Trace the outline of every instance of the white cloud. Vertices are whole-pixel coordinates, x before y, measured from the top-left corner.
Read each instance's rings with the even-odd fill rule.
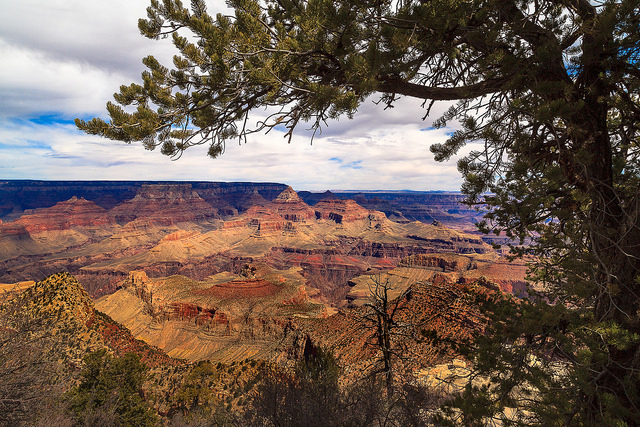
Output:
[[[460,179],[454,163],[436,164],[428,148],[431,143],[444,141],[447,129],[423,131],[448,107],[446,103],[435,104],[431,117],[421,121],[424,111],[418,100],[402,99],[392,110],[368,101],[363,104],[353,120],[333,120],[310,145],[310,134],[301,129],[288,145],[281,132],[252,135],[246,145],[229,144],[224,155],[214,161],[206,156],[206,147],[193,147],[179,161],[171,161],[157,152],[147,152],[139,145],[128,145],[85,135],[77,131],[67,120],[79,116],[105,116],[104,106],[121,84],[127,84],[140,79],[142,57],[152,53],[166,64],[174,53],[170,40],[150,41],[141,36],[137,29],[137,19],[145,16],[148,0],[19,0],[0,0],[0,113],[0,179],[88,179],[266,181],[287,183],[295,188],[323,191],[327,189],[373,189],[454,190],[459,188]],[[210,13],[223,7],[222,0],[210,3]],[[43,116],[67,119],[63,122],[37,119]]]
[[[460,186],[454,162],[439,164],[433,161],[425,140],[442,140],[445,136],[443,131],[422,132],[418,130],[399,129],[392,135],[387,129],[384,139],[378,139],[373,132],[365,142],[358,142],[355,147],[343,144],[336,138],[318,138],[311,146],[307,138],[295,137],[291,144],[287,144],[280,133],[259,136],[240,146],[230,143],[225,154],[216,160],[206,157],[206,147],[195,147],[188,150],[180,160],[172,161],[157,151],[148,152],[139,145],[130,145],[84,135],[68,124],[54,124],[44,125],[26,121],[0,122],[0,175],[4,178],[27,179],[84,179],[167,180],[255,181],[284,182],[298,189],[323,191],[327,189],[372,189],[455,190]]]
[[[53,57],[43,52],[9,44],[0,38],[0,57],[4,58],[3,63],[0,67],[0,115],[7,117],[17,117],[22,115],[35,116],[45,113],[56,113],[66,116],[71,116],[82,113],[97,113],[104,109],[105,100],[111,99],[113,91],[124,79],[123,74],[107,72],[89,63],[74,62]]]

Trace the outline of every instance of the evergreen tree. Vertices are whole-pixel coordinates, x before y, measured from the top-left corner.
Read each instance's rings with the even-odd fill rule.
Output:
[[[324,426],[335,426],[342,425],[352,416],[347,414],[343,402],[343,397],[338,383],[340,369],[332,353],[321,348],[314,349],[298,361],[293,372],[287,372],[281,369],[272,367],[265,369],[262,373],[264,377],[250,401],[249,406],[245,412],[245,420],[248,425]]]
[[[81,381],[79,385],[70,391],[68,396],[70,408],[79,422],[89,424],[128,426],[152,426],[157,424],[158,420],[156,415],[146,404],[143,397],[142,386],[146,377],[147,367],[140,362],[139,356],[134,353],[128,353],[120,358],[111,357],[104,349],[88,354],[83,359],[84,367],[81,373]]]
[[[171,70],[147,56],[143,84],[124,85],[115,97],[118,104],[136,106],[132,113],[113,103],[107,105],[111,120],[76,121],[79,129],[127,142],[140,141],[149,149],[161,145],[163,154],[178,156],[191,145],[208,143],[212,158],[223,152],[225,141],[277,126],[286,127],[288,138],[301,121],[316,129],[328,118],[353,115],[364,98],[378,92],[384,105],[391,106],[400,95],[424,99],[427,113],[435,100],[460,100],[436,123],[441,126],[456,118],[464,126],[445,143],[431,147],[438,160],[447,160],[469,141],[481,143],[458,163],[470,202],[489,207],[485,228],[514,238],[514,255],[534,255],[530,278],[542,294],[538,300],[516,304],[493,300],[490,305],[513,319],[495,318],[495,334],[507,334],[508,340],[483,347],[512,353],[511,363],[496,363],[493,385],[474,394],[482,404],[466,411],[479,417],[498,412],[515,397],[530,396],[515,403],[530,406],[526,422],[544,422],[553,418],[564,424],[640,424],[639,376],[640,368],[640,180],[639,169],[640,113],[640,3],[636,0],[430,0],[368,1],[230,0],[235,16],[209,16],[202,0],[192,0],[190,11],[177,0],[152,0],[147,19],[138,23],[143,35],[152,38],[170,36],[179,52]],[[515,388],[518,377],[508,374],[513,367],[537,366],[524,388]],[[249,113],[267,106],[272,115],[252,128]]]

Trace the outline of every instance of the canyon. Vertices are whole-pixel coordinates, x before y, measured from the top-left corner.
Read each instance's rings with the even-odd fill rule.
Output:
[[[85,182],[0,181],[0,284],[36,281],[60,271],[71,273],[95,301],[96,308],[128,328],[135,337],[163,350],[171,357],[195,361],[208,359],[226,362],[254,359],[277,361],[303,352],[306,340],[334,347],[338,355],[352,363],[369,358],[362,351],[364,337],[357,338],[353,329],[375,279],[389,281],[396,296],[411,287],[415,295],[425,295],[406,304],[412,307],[420,301],[440,298],[436,294],[447,288],[448,306],[456,306],[456,292],[479,281],[492,284],[490,289],[520,295],[526,294],[525,265],[522,261],[510,262],[488,243],[496,242],[474,231],[479,213],[461,204],[461,195],[445,193],[330,193],[297,192],[283,184],[255,183]],[[467,305],[453,317],[461,324],[479,316]],[[431,303],[430,308],[410,308],[429,318],[446,309]],[[445,321],[440,328],[453,331],[460,330]],[[423,349],[422,355],[436,354],[435,349]],[[443,362],[434,356],[423,363]]]

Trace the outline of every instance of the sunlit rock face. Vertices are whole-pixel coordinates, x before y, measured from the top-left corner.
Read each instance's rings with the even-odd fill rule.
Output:
[[[97,300],[97,307],[128,327],[138,337],[165,350],[169,355],[194,361],[205,359],[221,361],[232,361],[259,356],[263,358],[274,359],[283,351],[277,347],[293,326],[291,315],[309,318],[321,318],[327,315],[325,306],[315,299],[318,293],[306,287],[304,279],[296,269],[276,270],[262,264],[244,264],[238,274],[224,272],[209,276],[205,280],[199,281],[176,275],[168,277],[151,278],[141,271],[130,272],[129,276],[120,282],[117,292]]]
[[[26,180],[7,180],[0,182],[0,217],[5,222],[13,220],[24,214],[24,210],[51,207],[59,202],[65,201],[75,196],[95,203],[99,206],[109,210],[125,201],[133,199],[145,185],[180,185],[189,184],[193,190],[208,203],[218,209],[220,214],[226,216],[236,215],[245,211],[256,203],[255,193],[264,200],[270,201],[276,198],[287,186],[283,184],[273,183],[229,182],[161,182],[133,181],[48,181]]]
[[[127,326],[136,337],[158,346],[174,357],[196,360],[213,358],[222,361],[262,358],[275,360],[304,352],[308,342],[330,346],[350,363],[371,360],[360,335],[353,332],[354,325],[362,319],[363,304],[368,298],[373,277],[389,277],[399,291],[412,287],[412,299],[405,302],[408,310],[432,323],[433,328],[462,338],[477,326],[477,313],[454,295],[482,280],[492,290],[523,294],[526,286],[524,264],[509,263],[477,234],[468,231],[474,226],[464,215],[455,213],[458,197],[433,197],[440,204],[423,209],[441,213],[442,220],[412,221],[407,217],[411,209],[389,215],[368,206],[327,193],[310,205],[290,187],[275,184],[255,185],[206,186],[202,183],[144,184],[135,186],[136,192],[110,209],[80,197],[73,197],[46,208],[29,211],[17,219],[4,219],[0,226],[0,284],[40,278],[59,271],[72,272],[102,310]],[[420,348],[420,365],[439,363],[441,356],[431,347]],[[109,323],[103,331],[111,337],[121,336],[121,331]],[[386,202],[380,198],[376,205],[383,207]],[[400,195],[388,201],[396,204]],[[407,197],[412,203],[419,199]]]
[[[183,222],[220,218],[216,209],[199,196],[197,192],[193,190],[191,184],[171,184],[169,185],[143,185],[133,199],[124,202],[113,208],[110,212],[119,223],[123,224],[139,218],[146,218],[163,225],[168,225]]]
[[[291,187],[287,187],[269,206],[279,215],[287,221],[298,222],[304,222],[315,218],[315,211],[300,199],[295,191]]]
[[[115,223],[114,218],[109,214],[107,210],[93,203],[82,198],[74,197],[66,201],[60,202],[49,208],[41,208],[27,212],[13,223],[13,227],[21,225],[30,233],[36,233],[45,231],[60,230],[67,230],[78,227],[107,226]]]
[[[326,219],[335,221],[336,223],[351,222],[364,219],[368,217],[371,211],[362,207],[352,200],[325,199],[318,202],[314,207],[317,219]]]
[[[224,183],[175,183],[159,184],[137,183],[126,188],[135,188],[136,194],[109,210],[80,197],[72,198],[50,207],[31,211],[14,221],[4,220],[0,227],[0,282],[9,283],[37,279],[59,271],[67,271],[75,275],[93,298],[113,293],[122,279],[132,270],[144,270],[151,278],[180,274],[198,281],[222,272],[237,273],[245,262],[261,262],[278,269],[299,268],[307,286],[318,291],[326,303],[337,307],[346,305],[350,280],[371,271],[385,271],[395,268],[403,258],[428,254],[452,253],[474,255],[497,254],[480,236],[435,220],[427,222],[393,221],[383,212],[364,207],[355,201],[340,199],[333,193],[319,193],[320,199],[311,207],[292,188],[280,184]],[[520,295],[526,287],[518,272],[496,263],[495,273],[506,275],[500,284],[503,289]],[[421,194],[422,198],[442,201],[440,208],[456,206],[458,196]],[[405,195],[393,193],[394,201],[404,198],[412,203],[418,200],[414,194]],[[107,188],[105,183],[97,183],[98,188]],[[218,201],[221,205],[210,206],[212,201]],[[218,215],[218,206],[225,212]]]

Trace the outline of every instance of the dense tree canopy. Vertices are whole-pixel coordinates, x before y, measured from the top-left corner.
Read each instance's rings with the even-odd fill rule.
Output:
[[[446,143],[431,147],[438,160],[447,160],[469,141],[480,147],[457,163],[465,179],[463,187],[471,202],[482,202],[490,208],[485,226],[529,245],[512,247],[515,253],[535,255],[531,275],[545,299],[522,305],[510,315],[528,331],[512,335],[509,345],[557,364],[536,376],[543,379],[529,383],[536,391],[527,402],[538,416],[526,420],[544,422],[543,413],[554,413],[565,424],[614,423],[640,424],[640,191],[639,154],[640,132],[640,1],[534,0],[376,0],[366,1],[230,0],[235,16],[209,16],[202,0],[192,0],[190,10],[176,0],[152,0],[147,19],[139,22],[140,31],[149,38],[171,37],[179,52],[171,70],[147,56],[143,83],[123,86],[115,98],[120,105],[107,104],[111,120],[76,121],[79,129],[126,142],[141,141],[148,148],[160,146],[164,154],[178,156],[190,145],[208,143],[212,158],[223,152],[225,141],[279,126],[286,129],[288,138],[302,122],[317,130],[329,118],[353,115],[363,100],[374,94],[388,107],[401,95],[425,100],[425,110],[415,114],[423,117],[435,100],[459,101],[436,123],[441,126],[456,118],[463,125]],[[271,115],[264,121],[251,122],[249,115],[262,107]],[[513,381],[515,376],[497,375],[496,382]],[[546,306],[544,319],[533,307]],[[562,405],[541,397],[550,395]]]
[[[92,425],[137,426],[153,426],[158,424],[157,416],[145,403],[143,397],[142,386],[147,376],[148,367],[141,363],[139,355],[132,353],[128,353],[120,358],[113,358],[105,349],[86,354],[83,360],[85,365],[82,371],[80,383],[68,392],[69,408],[75,415],[79,424]]]

